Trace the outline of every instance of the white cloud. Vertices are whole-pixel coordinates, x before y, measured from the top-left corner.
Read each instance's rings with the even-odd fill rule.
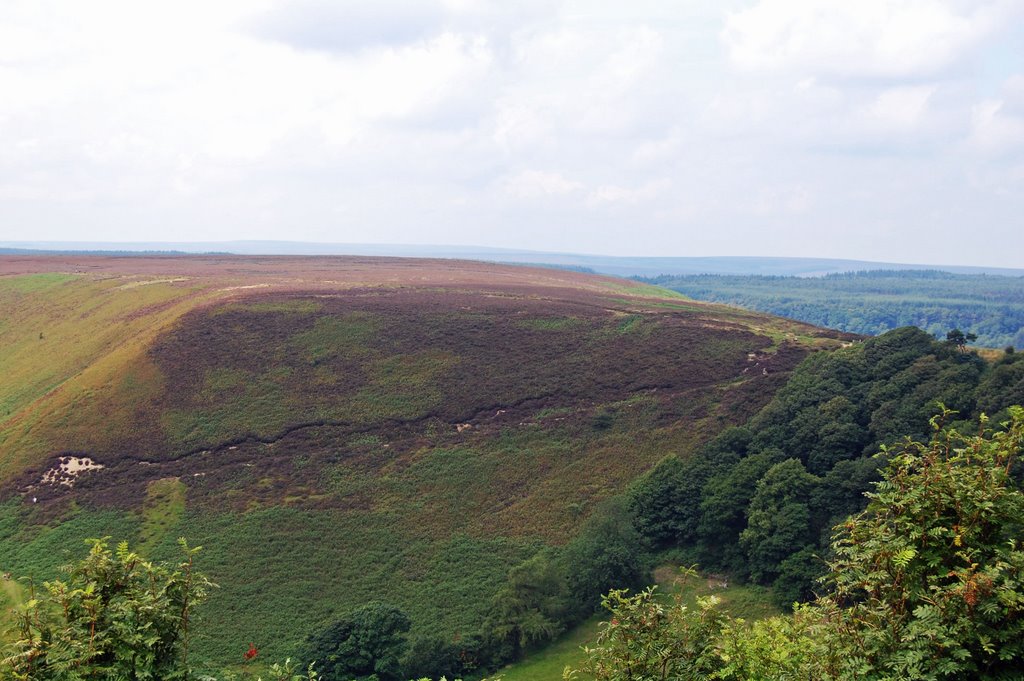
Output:
[[[1008,1],[961,3],[938,0],[861,0],[837,2],[833,0],[760,0],[753,7],[729,13],[721,35],[732,62],[741,69],[755,71],[790,71],[795,73],[847,77],[901,77],[932,74],[953,64],[965,51],[1002,26],[1000,20],[1020,14],[1020,7]]]
[[[1024,75],[1018,75],[1010,78],[1004,83],[1000,97],[980,101],[971,109],[971,127],[969,142],[973,149],[984,153],[1002,155],[1011,154],[1024,146]]]
[[[987,152],[1006,153],[1024,144],[1024,117],[1004,110],[1005,101],[1000,100],[984,100],[972,108],[972,130],[970,140],[976,148]]]
[[[671,187],[671,181],[665,178],[661,178],[638,187],[626,187],[615,185],[602,185],[593,190],[589,195],[587,200],[589,205],[597,207],[607,204],[621,204],[630,205],[650,201],[661,195]]]
[[[925,86],[909,86],[888,88],[879,93],[864,112],[868,119],[875,121],[883,128],[893,128],[897,130],[912,128],[920,122],[927,109],[929,100],[936,91],[936,87],[931,85]]]
[[[775,187],[760,189],[751,204],[752,212],[763,215],[790,215],[807,213],[812,204],[810,192],[805,187]]]
[[[667,135],[650,140],[642,140],[634,149],[630,158],[633,163],[641,165],[648,165],[662,163],[680,155],[684,148],[684,133],[680,127],[676,126],[671,129]]]
[[[646,93],[664,72],[664,41],[659,33],[645,25],[588,31],[578,27],[529,31],[513,35],[511,61],[506,67],[507,81],[502,95],[498,101],[494,135],[504,147],[532,141],[545,141],[552,134],[560,133],[573,136],[629,134],[653,113]]]
[[[1020,0],[744,0],[688,2],[585,0],[441,0],[364,2],[315,0],[188,0],[162,4],[122,0],[5,0],[0,8],[0,235],[6,238],[202,239],[283,238],[349,241],[440,242],[613,253],[714,254],[745,248],[761,253],[942,261],[1013,259],[1024,246],[1017,222],[1024,209],[1024,79],[1006,79],[1023,56],[1012,32],[1024,16]],[[1016,248],[992,249],[948,237],[977,214]]]
[[[496,102],[496,112],[494,118],[492,138],[503,151],[508,152],[517,150],[544,140],[553,132],[554,122],[542,107],[529,102],[524,102],[514,97],[507,97]]]
[[[492,56],[485,37],[444,33],[428,41],[398,48],[391,48],[356,59],[346,60],[340,68],[338,87],[346,107],[356,111],[361,118],[372,121],[384,118],[399,118],[418,115],[442,102],[456,91],[473,88],[479,78],[485,75],[491,64]]]
[[[246,22],[248,28],[257,36],[278,41],[300,50],[322,50],[328,52],[348,53],[379,46],[399,46],[431,38],[443,29],[445,13],[441,3],[428,0],[375,0],[371,2],[342,2],[323,0],[293,0],[286,3],[276,3]]]
[[[536,170],[524,170],[502,180],[500,184],[503,192],[511,197],[528,199],[566,195],[581,189],[585,186],[578,181],[572,180],[557,172]]]

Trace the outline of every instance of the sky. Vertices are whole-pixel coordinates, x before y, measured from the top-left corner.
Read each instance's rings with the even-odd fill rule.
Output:
[[[1024,267],[1024,0],[520,0],[340,0],[89,0],[3,0],[0,4],[0,240],[207,241],[254,239],[352,243],[453,244],[629,256],[807,256],[956,265]]]

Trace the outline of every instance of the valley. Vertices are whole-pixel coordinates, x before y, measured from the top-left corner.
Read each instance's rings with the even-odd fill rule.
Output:
[[[570,272],[469,262],[362,258],[185,256],[177,257],[4,256],[0,258],[0,362],[5,378],[0,390],[0,569],[44,579],[77,555],[85,537],[125,538],[157,558],[173,555],[177,536],[204,547],[200,561],[218,587],[205,607],[196,654],[213,667],[232,664],[252,641],[270,658],[290,656],[305,636],[363,603],[384,599],[410,614],[413,638],[431,635],[456,640],[479,629],[492,597],[509,570],[545,546],[560,546],[575,536],[592,512],[671,452],[686,457],[727,426],[743,424],[767,403],[809,351],[842,346],[847,337],[791,321],[694,301],[640,283]]]

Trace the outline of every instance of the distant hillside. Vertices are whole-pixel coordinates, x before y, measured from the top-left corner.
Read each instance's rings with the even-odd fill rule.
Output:
[[[941,339],[953,328],[976,334],[979,346],[1000,348],[1010,345],[1024,348],[1024,276],[966,275],[935,271],[903,271],[882,270],[833,275],[817,278],[753,276],[664,276],[639,279],[644,282],[660,285],[699,300],[727,303],[858,334],[873,335],[903,326],[916,325]]]
[[[872,270],[918,270],[933,269],[962,274],[987,274],[1024,277],[1024,269],[1016,269],[948,264],[936,265],[879,262],[829,258],[775,257],[749,256],[677,257],[610,256],[454,245],[320,243],[276,241],[176,242],[0,242],[0,248],[54,252],[78,252],[143,253],[147,252],[228,253],[244,255],[339,255],[469,259],[487,262],[558,266],[624,277],[641,276],[716,274],[816,277],[828,274]]]
[[[668,452],[690,453],[725,427],[745,422],[785,383],[787,374],[813,349],[840,345],[837,333],[755,313],[688,300],[644,284],[547,268],[512,267],[460,261],[379,258],[14,256],[0,256],[0,479],[0,570],[46,578],[90,536],[125,537],[155,557],[172,555],[178,535],[206,547],[199,560],[219,587],[204,612],[198,659],[217,666],[236,662],[252,641],[268,659],[293,654],[300,639],[367,601],[384,599],[410,613],[414,637],[437,635],[453,641],[475,632],[507,571],[545,546],[561,544],[573,537],[602,501],[622,491]]]

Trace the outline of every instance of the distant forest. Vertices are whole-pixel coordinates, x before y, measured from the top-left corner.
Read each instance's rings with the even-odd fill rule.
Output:
[[[877,335],[902,326],[916,326],[941,339],[953,328],[977,335],[977,345],[988,347],[1024,346],[1024,277],[955,274],[932,270],[878,270],[813,277],[747,275],[705,275],[634,277],[640,281],[663,286],[699,300],[726,303],[795,319],[817,325],[865,335]]]

